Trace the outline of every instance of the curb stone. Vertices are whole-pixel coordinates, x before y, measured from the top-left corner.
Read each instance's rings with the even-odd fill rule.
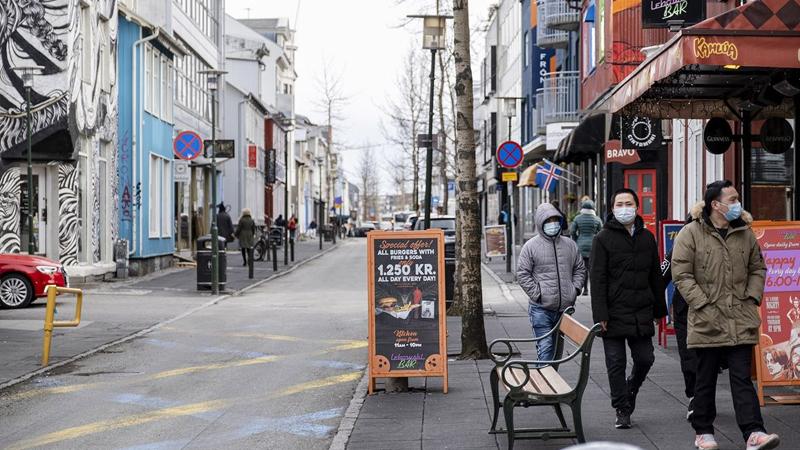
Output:
[[[355,389],[354,396],[353,396],[335,435],[329,450],[344,450],[348,444],[350,436],[355,427],[355,423],[366,398],[369,379],[368,369],[366,369],[362,378]]]

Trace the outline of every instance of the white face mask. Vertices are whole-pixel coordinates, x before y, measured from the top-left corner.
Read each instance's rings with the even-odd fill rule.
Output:
[[[558,222],[548,222],[543,225],[543,232],[548,236],[553,237],[559,234],[561,230],[561,224]]]
[[[613,213],[617,221],[623,225],[629,225],[635,221],[636,215],[636,209],[632,207],[617,207],[619,208],[614,208]]]

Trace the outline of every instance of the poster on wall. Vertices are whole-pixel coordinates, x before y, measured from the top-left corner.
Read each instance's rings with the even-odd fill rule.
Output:
[[[684,225],[684,222],[675,220],[660,221],[659,250],[662,261],[671,251],[678,234]],[[668,336],[676,334],[674,328],[668,325],[672,323],[672,306],[675,289],[674,283],[672,281],[665,287],[668,316],[660,320],[658,337],[660,345],[666,348]],[[664,266],[662,262],[662,270],[670,270],[670,266]]]
[[[753,230],[758,240],[767,269],[764,293],[760,307],[761,323],[760,340],[757,350],[758,393],[760,402],[764,404],[763,387],[768,386],[781,386],[800,385],[800,222],[764,222],[753,223]],[[771,396],[772,400],[778,401],[787,400],[787,396]],[[800,400],[796,395],[791,402]]]
[[[506,235],[506,225],[493,225],[491,226],[484,226],[485,257],[489,258],[500,257],[505,257],[507,252]]]
[[[442,230],[428,230],[407,232],[371,232],[368,237],[368,299],[369,321],[369,394],[374,392],[376,378],[408,377],[444,377],[443,392],[447,393],[446,331],[444,261],[444,234]]]

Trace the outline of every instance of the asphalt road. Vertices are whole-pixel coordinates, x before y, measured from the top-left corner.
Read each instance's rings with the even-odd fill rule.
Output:
[[[341,247],[285,276],[204,309],[142,337],[8,389],[0,393],[0,448],[20,449],[37,448],[171,449],[176,448],[233,448],[327,449],[366,365],[365,262],[365,241],[355,239],[344,242]]]

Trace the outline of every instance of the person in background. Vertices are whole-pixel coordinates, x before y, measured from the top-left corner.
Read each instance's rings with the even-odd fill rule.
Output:
[[[312,219],[308,226],[308,231],[309,237],[314,238],[316,237],[317,225],[316,221]]]
[[[591,300],[594,323],[601,323],[606,366],[610,389],[612,406],[616,411],[615,428],[626,429],[631,428],[631,416],[635,409],[636,397],[654,362],[654,350],[652,338],[655,334],[655,321],[667,314],[656,239],[644,226],[644,221],[637,213],[639,201],[635,192],[626,188],[616,190],[611,200],[613,211],[608,217],[603,229],[595,236],[590,257],[591,279]],[[633,365],[631,375],[626,377],[627,356],[626,343],[630,350]]]
[[[689,306],[687,340],[688,347],[695,350],[697,357],[694,409],[690,419],[695,432],[695,448],[703,450],[715,450],[720,448],[715,439],[716,387],[720,364],[727,364],[736,420],[746,444],[746,450],[763,450],[778,447],[780,440],[777,434],[766,434],[757,395],[751,380],[753,347],[759,342],[760,319],[758,309],[763,296],[766,268],[757,240],[743,214],[738,192],[729,180],[720,180],[707,185],[702,208],[696,207],[692,210],[692,221],[681,229],[674,243],[671,268],[673,281]]]
[[[243,260],[243,266],[247,266],[249,261],[253,262],[253,248],[255,244],[256,228],[255,222],[251,216],[251,212],[249,208],[244,208],[236,226],[235,237],[238,238]]]
[[[295,238],[297,226],[297,220],[294,214],[290,217],[290,218],[288,222],[288,228],[290,235],[289,234],[290,239],[294,240]]]
[[[534,337],[541,337],[550,331],[557,323],[564,310],[573,305],[585,282],[586,275],[582,257],[575,242],[566,237],[561,236],[561,224],[565,219],[552,204],[543,203],[535,211],[535,221],[537,235],[527,241],[522,248],[517,265],[517,280],[529,299],[529,317],[533,331]],[[552,335],[537,342],[538,360],[543,361],[552,361],[554,356],[554,336]]]
[[[580,212],[575,218],[570,226],[570,236],[575,240],[580,251],[585,266],[588,271],[589,265],[589,258],[591,251],[593,241],[595,236],[602,228],[602,222],[595,212],[594,202],[587,198],[582,202]],[[589,277],[583,290],[583,296],[588,294]]]
[[[285,219],[283,218],[282,214],[278,214],[280,215],[275,219],[274,224],[274,226],[279,227],[283,227],[285,228],[287,224]]]
[[[218,206],[217,220],[218,230],[218,236],[222,237],[226,240],[222,248],[226,248],[228,243],[232,242],[234,239],[233,233],[234,229],[231,217],[228,213],[224,203],[220,203]]]

